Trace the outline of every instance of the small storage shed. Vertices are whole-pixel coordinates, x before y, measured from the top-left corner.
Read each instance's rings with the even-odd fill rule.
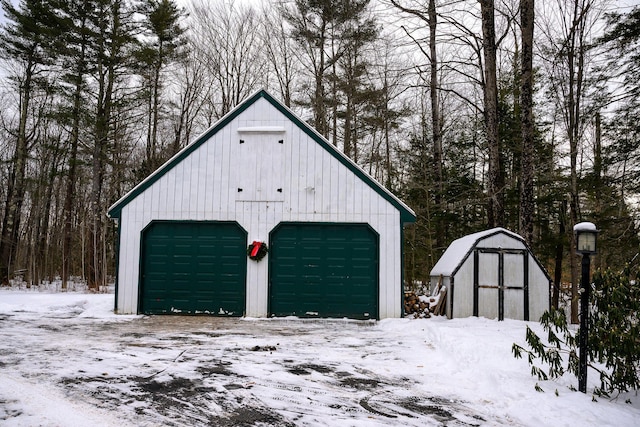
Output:
[[[107,214],[118,221],[118,256],[115,309],[119,313],[171,313],[261,317],[269,316],[340,317],[367,319],[398,317],[402,316],[403,224],[416,221],[413,211],[355,164],[286,107],[263,90],[251,96],[114,204]],[[268,252],[264,259],[256,261],[248,257],[248,245],[255,241],[267,244]]]
[[[449,318],[476,316],[499,319],[538,320],[550,306],[550,291],[551,281],[546,271],[533,254],[523,238],[517,234],[502,228],[496,228],[472,234],[453,241],[430,272],[431,289],[433,290],[440,284],[446,287],[446,313]]]

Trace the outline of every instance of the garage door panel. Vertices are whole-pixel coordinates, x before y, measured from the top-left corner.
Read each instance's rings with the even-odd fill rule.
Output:
[[[241,316],[244,312],[246,290],[246,234],[237,223],[223,222],[184,222],[165,221],[152,223],[143,233],[143,270],[141,286],[141,311],[148,314],[171,313],[193,314],[200,313]]]
[[[378,243],[377,236],[366,224],[334,224],[289,223],[280,225],[271,235],[269,304],[271,316],[328,317],[376,318],[378,314]]]

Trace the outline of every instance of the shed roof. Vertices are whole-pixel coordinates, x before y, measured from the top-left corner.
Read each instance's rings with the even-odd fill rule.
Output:
[[[415,222],[416,218],[414,211],[368,174],[360,167],[340,151],[314,129],[307,124],[288,108],[276,100],[264,90],[260,90],[242,102],[196,139],[180,151],[111,206],[108,211],[108,215],[113,218],[119,218],[121,212],[124,207],[195,150],[219,131],[225,127],[236,117],[260,99],[265,99],[304,132],[319,144],[382,197],[399,210],[402,223]]]
[[[453,274],[457,268],[464,260],[471,251],[481,240],[499,233],[504,233],[526,244],[523,238],[517,234],[501,227],[495,228],[470,234],[455,240],[452,242],[432,269],[430,273],[431,276],[449,276]]]

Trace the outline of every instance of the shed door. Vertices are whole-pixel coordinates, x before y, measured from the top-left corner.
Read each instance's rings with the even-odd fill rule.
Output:
[[[529,320],[528,281],[528,251],[519,249],[489,249],[481,248],[474,252],[475,261],[474,266],[474,315],[502,320],[506,318],[524,320]]]
[[[206,314],[228,316],[243,316],[245,309],[246,257],[246,233],[236,222],[190,222],[162,221],[153,223],[143,231],[140,312],[147,314],[173,313],[178,314]]]
[[[269,312],[273,316],[326,317],[346,317],[358,319],[378,318],[378,236],[367,224],[335,224],[285,223],[278,226],[270,235],[269,300]]]

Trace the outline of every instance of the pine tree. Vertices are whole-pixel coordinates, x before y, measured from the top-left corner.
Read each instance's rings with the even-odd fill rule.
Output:
[[[170,152],[162,155],[158,152],[159,139],[158,132],[160,123],[161,95],[164,84],[162,80],[162,72],[165,67],[183,56],[186,41],[183,36],[185,31],[180,25],[180,21],[185,13],[171,0],[145,0],[140,4],[139,11],[144,17],[143,26],[148,40],[142,43],[135,55],[140,67],[138,71],[142,74],[147,95],[147,127],[146,158],[140,171],[142,179],[152,172],[174,152]]]
[[[61,2],[59,11],[62,18],[58,23],[60,31],[60,36],[51,48],[63,73],[59,82],[59,89],[61,100],[58,117],[62,125],[69,129],[66,145],[68,151],[67,170],[67,176],[64,194],[63,213],[64,219],[62,243],[62,267],[61,276],[63,289],[67,288],[67,282],[69,278],[72,255],[72,241],[74,210],[79,171],[79,148],[82,128],[86,126],[89,113],[88,106],[88,84],[86,80],[90,72],[90,66],[96,54],[95,49],[92,45],[95,35],[90,26],[90,21],[96,2],[85,0]]]
[[[338,131],[338,118],[343,119],[343,152],[357,163],[358,159],[358,143],[361,136],[357,132],[362,127],[359,122],[367,106],[375,105],[376,90],[366,82],[367,71],[370,65],[365,48],[377,38],[378,30],[376,23],[373,19],[363,17],[362,12],[352,11],[348,7],[352,4],[348,2],[344,12],[352,16],[350,20],[344,23],[343,34],[344,52],[337,62],[336,73],[331,75],[331,80],[335,88],[333,104],[333,124],[334,141],[338,139],[336,136]],[[338,97],[340,98],[342,106],[339,105]]]
[[[604,123],[604,133],[612,142],[610,146],[602,149],[603,153],[602,159],[603,171],[620,171],[616,177],[619,196],[623,199],[631,195],[640,193],[640,7],[636,7],[626,14],[612,14],[608,16],[608,26],[609,30],[601,40],[608,55],[608,66],[602,71],[605,75],[614,79],[616,84],[611,86],[615,89],[610,97],[615,103],[615,114],[609,121]]]
[[[312,84],[309,89],[309,100],[300,103],[310,107],[313,113],[312,124],[319,133],[328,138],[333,134],[333,144],[338,145],[335,136],[337,131],[335,123],[332,127],[330,114],[333,110],[334,119],[338,104],[336,85],[331,88],[329,78],[330,74],[336,75],[337,62],[361,40],[371,39],[373,29],[371,21],[360,21],[368,7],[370,0],[354,0],[350,1],[334,0],[295,0],[291,8],[282,2],[280,9],[282,16],[292,26],[291,35],[303,50],[307,69],[311,74]]]
[[[117,101],[116,96],[117,86],[129,62],[127,54],[133,42],[133,34],[128,12],[121,0],[96,0],[95,12],[91,17],[91,23],[95,36],[94,43],[96,55],[92,68],[92,76],[95,81],[95,102],[91,118],[92,143],[91,152],[91,175],[89,216],[90,230],[87,265],[89,287],[94,290],[105,284],[106,278],[106,219],[104,213],[109,201],[105,201],[104,186],[110,150],[114,141],[114,113]]]

